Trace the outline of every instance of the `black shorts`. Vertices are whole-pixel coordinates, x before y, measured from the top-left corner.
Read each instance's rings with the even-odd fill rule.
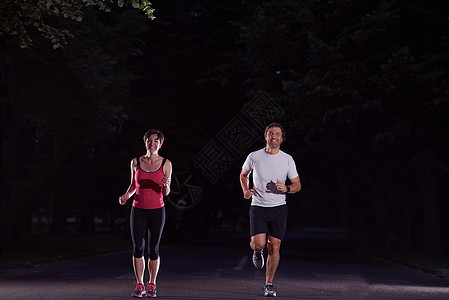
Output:
[[[278,239],[282,240],[285,234],[287,223],[287,217],[288,213],[287,209],[287,205],[280,205],[282,206],[270,207],[251,206],[249,211],[250,223],[250,232],[252,236],[263,233],[270,235]]]

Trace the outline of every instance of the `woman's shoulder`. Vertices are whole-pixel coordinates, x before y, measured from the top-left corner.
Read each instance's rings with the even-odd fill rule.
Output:
[[[164,172],[168,170],[171,170],[172,166],[172,164],[170,160],[166,158],[163,158],[162,161],[162,166],[164,170]]]
[[[172,164],[170,160],[167,158],[162,157],[162,163],[163,161],[164,165],[168,165],[166,164],[171,165]]]
[[[137,167],[138,164],[139,166],[140,162],[142,156],[138,156],[131,159],[131,164],[133,167]]]

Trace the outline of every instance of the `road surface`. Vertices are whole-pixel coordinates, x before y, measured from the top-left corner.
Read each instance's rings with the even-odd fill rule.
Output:
[[[335,242],[317,243],[297,234],[289,233],[281,248],[281,261],[274,282],[279,299],[445,299],[449,299],[449,280],[375,258],[357,255]],[[158,299],[263,299],[264,270],[256,270],[251,264],[248,236],[239,234],[222,237],[197,239],[180,243],[169,243],[161,245],[161,267],[158,279]],[[134,279],[129,251],[125,251],[40,265],[29,268],[0,270],[0,299],[129,299],[132,291]]]

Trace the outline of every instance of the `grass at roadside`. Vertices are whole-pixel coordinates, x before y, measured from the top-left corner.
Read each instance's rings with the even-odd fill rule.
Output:
[[[11,241],[6,241],[2,240],[0,247],[0,266],[31,266],[37,263],[62,259],[102,253],[113,251],[131,249],[131,240],[122,233],[115,234],[107,233],[83,234],[77,233],[69,233],[62,235],[36,234],[26,239]],[[424,251],[406,251],[398,249],[376,249],[369,252],[374,255],[393,261],[418,268],[421,266],[425,268],[436,269],[449,269],[449,255],[442,255],[438,256],[432,255]],[[168,243],[174,241],[180,242],[194,238],[208,237],[207,233],[197,234],[167,234],[162,235],[162,243]]]
[[[7,267],[16,266],[26,266],[58,260],[108,252],[128,249],[131,254],[132,248],[132,244],[130,237],[126,237],[124,233],[113,234],[109,233],[81,234],[80,233],[56,234],[34,234],[25,239],[10,241],[3,241],[0,245],[0,268],[2,265]],[[209,233],[191,234],[180,233],[176,234],[165,233],[162,237],[161,243],[169,243],[175,241],[180,242],[194,238],[208,237]]]
[[[376,249],[373,253],[378,256],[395,261],[401,263],[406,264],[417,267],[420,266],[427,268],[436,269],[449,269],[449,255],[432,255],[424,251],[405,251],[397,249]]]
[[[99,253],[116,250],[124,249],[131,247],[130,242],[123,234],[77,234],[71,233],[63,235],[34,235],[25,239],[12,241],[8,241],[0,247],[0,264],[12,264],[22,262],[35,262],[53,259],[58,259],[81,256],[95,253]]]

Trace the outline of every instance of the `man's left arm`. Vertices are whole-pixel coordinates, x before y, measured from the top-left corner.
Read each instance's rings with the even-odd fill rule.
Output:
[[[277,179],[276,185],[275,183],[277,190],[278,190],[282,192],[292,194],[300,191],[301,189],[301,185],[299,176],[298,176],[291,179],[289,179],[291,183],[290,185],[284,185],[286,184],[282,182],[278,180]]]
[[[299,176],[296,177],[291,179],[290,178],[291,185],[287,186],[286,187],[286,192],[292,194],[300,191],[301,189],[301,184]]]

